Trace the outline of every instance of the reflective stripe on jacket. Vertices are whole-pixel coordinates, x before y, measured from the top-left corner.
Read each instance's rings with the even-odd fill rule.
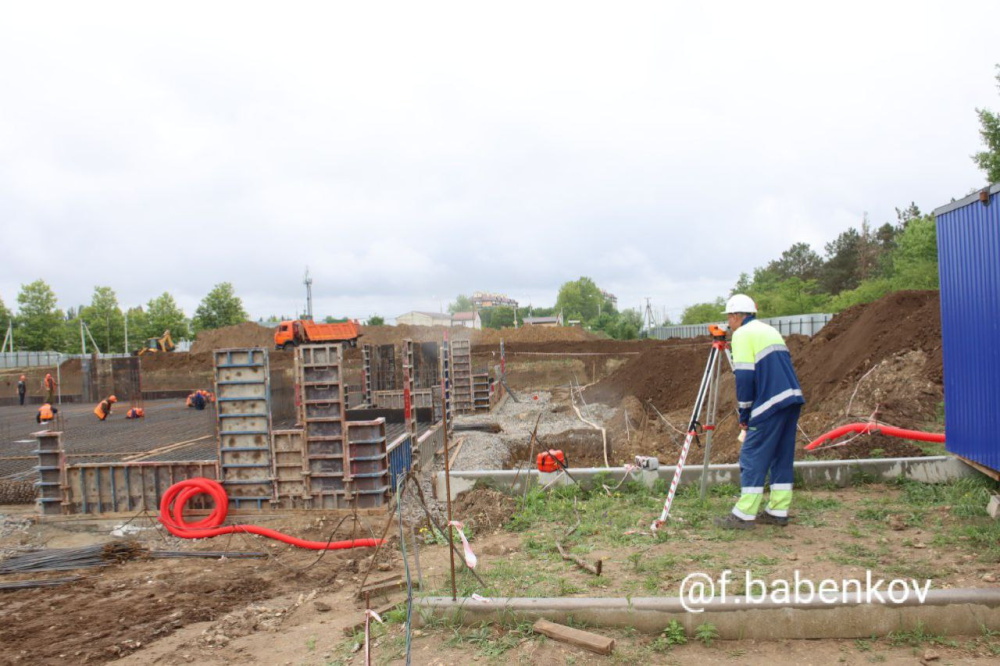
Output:
[[[790,355],[783,339],[776,329],[752,317],[748,317],[732,336],[732,349],[736,381],[738,408],[741,423],[752,425],[765,419],[780,409],[795,404],[804,404],[804,398],[793,367]]]

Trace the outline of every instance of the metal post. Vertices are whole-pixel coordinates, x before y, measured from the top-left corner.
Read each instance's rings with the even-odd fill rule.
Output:
[[[453,601],[457,601],[457,591],[455,575],[454,539],[452,521],[452,506],[450,490],[450,473],[448,439],[448,411],[446,406],[443,410],[444,461],[444,465],[446,488],[446,501],[448,524],[448,531],[451,577],[452,595]],[[446,387],[444,375],[442,378],[442,399],[446,400]],[[447,344],[447,333],[444,334],[445,343]]]
[[[706,494],[709,464],[712,441],[716,423],[719,386],[719,379],[721,368],[721,356],[717,354],[714,366],[712,370],[711,389],[706,416],[705,430],[706,432],[706,440],[703,467],[701,479],[700,497],[703,501]]]
[[[126,309],[124,316],[124,334],[125,338],[124,345],[124,353],[127,354],[129,353],[128,327],[128,310]]]
[[[86,342],[84,332],[84,324],[81,318],[80,323],[80,328],[81,350],[81,354],[86,355],[87,354],[86,347]]]

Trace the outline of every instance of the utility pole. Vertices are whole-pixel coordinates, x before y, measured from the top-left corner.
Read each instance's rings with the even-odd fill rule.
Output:
[[[124,334],[125,338],[124,343],[124,353],[129,354],[128,324],[128,310],[126,309],[124,313]]]
[[[309,273],[308,265],[305,274],[304,283],[306,287],[307,305],[306,311],[307,313],[307,317],[310,321],[314,321],[313,314],[312,291],[312,285],[313,281]]]

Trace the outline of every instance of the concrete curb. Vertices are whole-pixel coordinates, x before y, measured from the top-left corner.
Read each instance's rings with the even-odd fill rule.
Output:
[[[943,483],[965,477],[978,476],[982,473],[954,456],[929,456],[925,457],[820,461],[796,461],[795,466],[796,482],[808,487],[829,485],[844,487],[860,481],[882,481],[903,478],[929,483]],[[521,470],[452,470],[451,475],[452,498],[473,487],[476,482],[482,480],[500,488],[521,490],[529,478],[534,486],[567,485],[574,482],[564,475],[541,473],[536,469]],[[708,486],[729,483],[739,486],[740,481],[739,464],[716,464],[708,466]],[[626,474],[623,467],[606,468],[570,468],[570,474],[583,485],[592,485],[600,474],[619,480]],[[651,487],[658,479],[669,485],[674,475],[675,465],[661,465],[658,470],[643,470],[634,472],[632,478]],[[692,464],[683,469],[680,485],[700,482],[703,466]],[[443,473],[437,472],[432,480],[435,497],[444,499],[445,493]]]
[[[911,592],[903,602],[891,602],[882,590],[883,602],[876,598],[865,604],[865,597],[832,603],[812,602],[780,603],[772,599],[748,605],[742,595],[732,595],[725,602],[717,600],[705,603],[703,612],[688,612],[677,597],[597,598],[514,598],[480,601],[461,597],[457,602],[445,597],[427,597],[416,601],[418,622],[424,623],[430,617],[446,618],[454,622],[469,625],[509,618],[532,621],[541,618],[560,623],[575,622],[597,627],[631,628],[646,633],[658,634],[672,620],[677,620],[692,636],[699,624],[714,624],[720,638],[728,640],[754,639],[765,640],[841,638],[863,638],[916,629],[919,623],[927,632],[939,635],[980,635],[983,629],[1000,630],[1000,588],[957,588],[928,591],[923,604]]]

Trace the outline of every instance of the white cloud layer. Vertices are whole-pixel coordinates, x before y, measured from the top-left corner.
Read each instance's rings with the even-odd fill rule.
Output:
[[[292,314],[304,304],[302,272],[310,266],[318,315],[394,316],[411,309],[436,310],[459,293],[502,290],[525,304],[550,305],[561,282],[586,274],[619,296],[621,307],[639,306],[647,296],[674,316],[686,305],[724,294],[742,272],[764,263],[798,240],[821,246],[867,213],[876,224],[895,218],[893,208],[913,201],[927,211],[982,184],[969,155],[979,149],[976,107],[1000,107],[993,79],[1000,4],[984,3],[544,3],[170,3],[10,3],[0,8],[0,297],[11,307],[21,284],[44,277],[66,308],[88,302],[94,285],[111,285],[126,306],[171,290],[189,314],[214,283],[231,280],[253,315]]]

